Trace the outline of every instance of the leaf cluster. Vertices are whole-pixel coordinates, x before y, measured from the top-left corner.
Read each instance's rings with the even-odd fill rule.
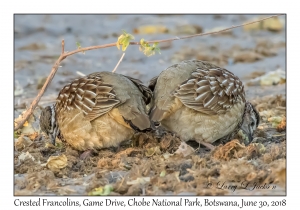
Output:
[[[158,46],[158,42],[153,43],[152,47],[148,42],[147,42],[143,39],[140,40],[140,45],[139,49],[147,56],[151,56],[155,54],[155,53],[159,53],[160,55],[160,50]],[[130,34],[123,30],[123,31],[122,35],[119,36],[116,45],[118,49],[120,49],[120,45],[122,45],[122,51],[125,51],[129,45],[131,40],[135,39],[134,38],[134,36]]]
[[[147,42],[143,39],[141,39],[140,42],[140,48],[139,48],[145,55],[149,57],[150,56],[154,55],[156,53],[162,54],[160,52],[160,48],[158,46],[158,42],[153,43],[152,47],[148,42]]]
[[[128,33],[125,33],[127,32],[123,30],[123,34],[122,35],[118,37],[118,40],[116,44],[118,49],[120,49],[120,45],[122,45],[122,51],[125,51],[129,45],[130,41],[134,39],[134,36]]]

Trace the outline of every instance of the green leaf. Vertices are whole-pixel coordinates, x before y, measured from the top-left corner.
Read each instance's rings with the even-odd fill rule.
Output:
[[[125,51],[129,45],[130,41],[134,39],[134,36],[128,33],[125,33],[127,32],[123,30],[123,34],[118,37],[118,40],[116,44],[117,48],[120,49],[120,45],[122,45],[122,51]]]
[[[162,172],[161,170],[160,177],[165,177],[166,175],[166,171],[164,169]]]
[[[77,48],[80,49],[81,47],[80,43],[78,42],[76,42]]]
[[[155,42],[152,47],[154,52],[157,53],[161,54],[160,49],[158,46],[158,42]]]
[[[59,149],[63,148],[63,144],[59,142],[56,141],[55,145],[57,149],[58,148]]]
[[[88,193],[88,195],[97,195],[104,196],[108,195],[113,191],[113,187],[110,185],[106,185],[103,187],[95,188],[95,189]]]
[[[16,131],[14,131],[14,138],[16,138],[20,137],[20,134]]]
[[[76,42],[77,48],[80,49],[81,49],[81,44],[78,42]],[[83,54],[85,54],[85,51],[82,51]]]
[[[141,46],[145,47],[149,47],[150,45],[143,39],[141,39],[140,42]]]
[[[143,39],[141,39],[140,42],[140,51],[142,51],[145,55],[149,57],[150,56],[154,55],[156,53],[162,54],[160,52],[160,50],[158,46],[158,42],[153,43],[152,47],[148,42],[147,42]]]

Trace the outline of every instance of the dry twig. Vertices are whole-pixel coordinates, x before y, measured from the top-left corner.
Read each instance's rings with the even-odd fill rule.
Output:
[[[15,122],[14,130],[21,128],[36,107],[41,98],[48,86],[52,80],[61,62],[67,57],[80,52],[83,52],[91,50],[111,47],[116,46],[116,43],[112,43],[103,45],[93,46],[82,48],[68,52],[64,52],[64,40],[62,40],[61,47],[61,54],[60,56],[53,66],[49,75],[43,86],[38,94],[31,104],[29,108],[23,113],[21,117],[17,118],[14,122]],[[275,15],[271,16],[255,21],[243,24],[232,26],[228,28],[212,32],[203,33],[180,37],[177,37],[169,39],[157,40],[149,41],[146,43],[155,43],[170,42],[172,41],[184,39],[208,35],[221,33],[236,28],[248,25],[266,20],[272,18],[282,15],[280,13],[279,15]],[[133,45],[140,45],[140,42],[131,42],[128,44]],[[117,68],[122,59],[124,55],[124,53],[119,62],[114,70]]]
[[[123,53],[120,59],[113,70],[111,71],[114,73],[118,67],[120,63],[123,59],[123,58],[125,55],[125,53]]]

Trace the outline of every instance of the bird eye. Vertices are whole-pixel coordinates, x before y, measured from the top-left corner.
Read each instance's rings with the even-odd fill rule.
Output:
[[[255,125],[255,123],[253,122],[251,122],[251,126],[254,127]]]

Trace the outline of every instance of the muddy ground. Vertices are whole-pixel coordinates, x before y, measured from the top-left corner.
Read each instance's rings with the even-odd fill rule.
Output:
[[[87,74],[97,71],[111,71],[123,53],[115,48],[110,48],[92,51],[70,57],[63,62],[53,81],[44,95],[33,115],[25,126],[14,134],[14,195],[286,195],[286,116],[285,49],[285,20],[283,15],[275,21],[246,28],[238,28],[226,33],[176,41],[161,45],[161,53],[148,58],[140,52],[136,46],[129,46],[123,61],[118,68],[117,72],[141,79],[146,84],[153,77],[168,66],[186,59],[197,59],[209,61],[226,68],[241,78],[245,85],[247,99],[253,103],[261,115],[261,122],[256,132],[252,143],[245,147],[244,136],[240,133],[231,141],[225,144],[215,142],[216,148],[211,151],[192,141],[183,144],[175,134],[162,131],[149,133],[137,133],[133,139],[123,142],[120,148],[101,149],[85,159],[80,159],[81,153],[59,142],[54,146],[50,144],[48,139],[40,132],[38,123],[40,108],[53,103],[58,92],[67,82],[80,76],[76,72]],[[80,15],[16,15],[15,23],[15,118],[20,115],[36,95],[60,52],[60,40],[64,38],[67,52],[76,48],[76,41],[80,42],[81,46],[97,45],[115,42],[123,29],[134,35],[136,41],[142,38],[150,40],[174,37],[210,31],[246,22],[262,16],[252,15]]]

